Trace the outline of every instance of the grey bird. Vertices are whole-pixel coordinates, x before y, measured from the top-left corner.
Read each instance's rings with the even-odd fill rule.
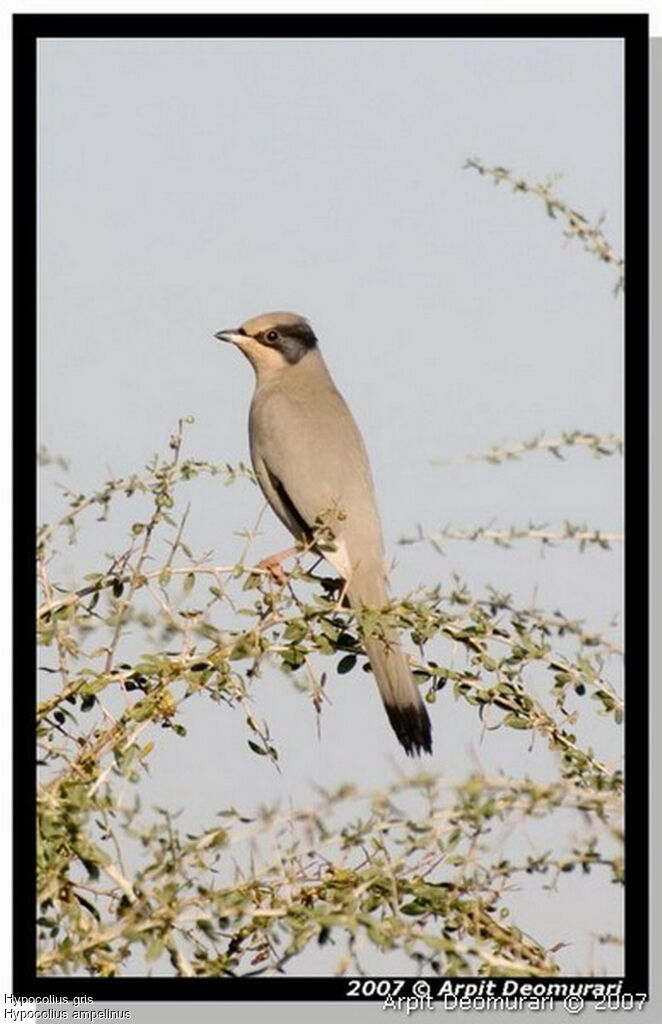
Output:
[[[382,533],[367,454],[361,434],[344,399],[335,386],[321,354],[313,331],[306,318],[289,312],[272,312],[250,319],[237,328],[216,332],[215,337],[238,347],[254,367],[256,383],[249,414],[249,436],[252,464],[261,488],[270,506],[299,543],[315,548],[342,576],[348,601],[355,610],[380,609],[389,603]],[[380,637],[363,635],[363,641],[390,723],[408,755],[432,751],[431,722],[396,633],[391,627]]]

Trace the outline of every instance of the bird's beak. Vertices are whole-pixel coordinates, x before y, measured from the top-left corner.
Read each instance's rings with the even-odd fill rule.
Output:
[[[237,344],[244,340],[246,336],[240,329],[225,329],[215,333],[214,337],[221,341]]]

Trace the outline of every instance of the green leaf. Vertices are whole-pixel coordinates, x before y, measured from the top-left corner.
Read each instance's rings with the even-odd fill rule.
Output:
[[[513,712],[509,712],[503,719],[503,724],[512,728],[524,730],[532,729],[532,726],[530,720],[522,718],[517,714]]]
[[[422,914],[429,910],[429,905],[426,901],[415,899],[399,908],[400,912],[407,915],[413,916]]]
[[[147,946],[145,953],[145,958],[146,962],[153,962],[158,959],[162,955],[164,948],[164,944],[162,938],[153,938]]]
[[[128,712],[128,716],[133,720],[139,722],[148,719],[154,711],[154,703],[152,700],[138,701]]]
[[[298,641],[304,638],[307,633],[307,627],[303,620],[299,619],[295,619],[288,624],[283,635],[285,639],[290,640]]]
[[[285,650],[282,654],[282,659],[285,665],[294,670],[300,668],[305,662],[305,653],[298,648],[292,647]]]

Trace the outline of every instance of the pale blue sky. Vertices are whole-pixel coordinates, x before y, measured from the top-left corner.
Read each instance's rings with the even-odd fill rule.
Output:
[[[397,558],[392,590],[400,593],[459,574],[477,590],[490,583],[551,610],[558,607],[600,629],[621,610],[621,554],[563,547],[545,555],[526,543],[509,552],[483,544],[447,544],[445,559],[425,547],[397,547],[397,539],[421,526],[585,522],[609,531],[621,529],[621,463],[576,453],[564,465],[538,453],[508,466],[432,466],[430,461],[574,428],[606,433],[622,431],[622,300],[613,298],[614,272],[562,238],[562,224],[546,218],[538,200],[495,187],[461,166],[468,155],[503,164],[534,181],[563,171],[556,191],[592,219],[605,212],[604,232],[618,251],[622,249],[622,55],[620,41],[603,40],[62,40],[40,41],[40,440],[72,461],[68,476],[53,468],[43,471],[40,520],[56,515],[62,502],[50,482],[59,478],[84,493],[113,473],[139,470],[155,450],[163,451],[179,415],[195,415],[186,443],[188,454],[222,463],[248,459],[246,416],[253,384],[251,370],[238,353],[213,341],[213,332],[271,308],[291,309],[310,317],[331,370],[362,428],[372,460],[388,552]],[[329,786],[350,777],[374,787],[394,778],[394,763],[406,768],[375,693],[362,674],[333,678],[319,742],[308,702],[275,670],[255,702],[279,741],[282,775],[246,753],[244,730],[203,704],[188,710],[189,742],[161,740],[144,801],[185,808],[192,827],[206,825],[218,807],[277,798],[310,803],[313,782]],[[480,736],[475,715],[444,691],[433,710],[436,770],[457,779],[474,768],[553,776],[553,758],[508,729]],[[620,901],[614,886],[571,878],[555,893],[529,904],[532,931],[556,938],[572,919],[573,946],[558,957],[569,971],[584,972],[595,952],[588,933],[620,930]],[[240,546],[233,532],[254,522],[262,504],[255,488],[240,484],[228,489],[205,477],[190,488],[189,542],[197,553],[213,550],[216,563],[232,563]],[[125,547],[119,516],[63,554],[63,574],[71,581],[98,567],[104,552]],[[281,525],[267,511],[255,558],[289,543]],[[601,947],[592,966],[618,973],[621,952]],[[608,745],[613,729],[599,731],[594,742]]]

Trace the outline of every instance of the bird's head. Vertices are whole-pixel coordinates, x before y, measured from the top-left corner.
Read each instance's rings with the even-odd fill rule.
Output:
[[[214,334],[217,339],[235,344],[247,357],[258,373],[267,373],[296,364],[312,349],[316,347],[317,341],[312,329],[305,318],[297,314],[285,312],[272,312],[247,320],[238,328],[222,330]]]

